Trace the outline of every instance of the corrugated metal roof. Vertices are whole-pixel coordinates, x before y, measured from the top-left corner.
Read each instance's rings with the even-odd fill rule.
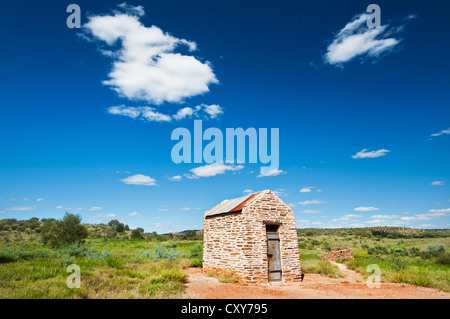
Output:
[[[227,200],[225,200],[221,203],[209,211],[205,216],[210,216],[227,213],[240,211],[245,205],[247,203],[257,195],[259,193],[253,193],[255,194],[250,194],[245,196],[233,199]]]

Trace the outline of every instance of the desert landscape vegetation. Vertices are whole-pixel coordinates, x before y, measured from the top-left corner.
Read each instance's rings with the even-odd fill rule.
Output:
[[[140,228],[132,229],[116,220],[112,220],[107,224],[82,224],[79,216],[67,213],[62,220],[32,218],[28,220],[0,219],[0,298],[36,299],[99,298],[232,298],[227,293],[243,291],[235,298],[304,298],[313,297],[340,298],[357,294],[359,290],[341,290],[340,294],[329,295],[326,291],[344,287],[365,287],[365,279],[372,274],[366,271],[369,264],[378,264],[381,270],[381,282],[388,287],[404,287],[404,293],[411,292],[411,297],[448,298],[450,290],[450,229],[421,229],[389,227],[319,229],[315,228],[297,229],[302,271],[305,275],[305,281],[281,287],[241,285],[233,272],[219,274],[212,272],[202,274],[202,230],[192,230],[168,234],[146,233]],[[319,257],[333,247],[351,247],[355,259],[330,261]],[[77,264],[81,270],[81,287],[69,289],[67,285],[67,266]],[[409,297],[404,294],[377,294],[374,288],[370,294],[366,288],[361,298],[373,296],[377,298],[390,297]],[[312,295],[295,289],[302,286],[317,289],[318,294]],[[212,294],[218,290],[222,290],[221,294]]]

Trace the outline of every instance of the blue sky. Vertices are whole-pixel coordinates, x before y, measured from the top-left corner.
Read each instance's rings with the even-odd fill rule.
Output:
[[[223,1],[131,1],[125,4],[121,1],[76,1],[81,9],[81,29],[69,29],[66,25],[68,2],[48,1],[41,3],[24,1],[3,4],[0,14],[2,49],[0,53],[1,91],[0,218],[62,217],[65,211],[80,213],[84,222],[95,223],[118,219],[130,225],[161,233],[202,227],[202,213],[224,199],[242,196],[248,191],[273,190],[294,209],[298,227],[358,227],[385,225],[430,228],[448,228],[450,223],[450,117],[448,41],[450,4],[440,1],[376,1],[381,9],[381,26],[376,29],[367,29],[365,11],[371,1],[261,1],[250,3]],[[203,128],[279,128],[280,169],[261,177],[261,163],[174,164],[171,158],[171,149],[177,142],[170,139],[173,129],[184,127],[193,132],[194,119],[203,119]]]

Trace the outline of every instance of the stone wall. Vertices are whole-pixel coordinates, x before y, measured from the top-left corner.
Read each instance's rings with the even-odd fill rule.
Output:
[[[283,281],[295,281],[300,279],[301,272],[299,256],[298,243],[293,210],[280,199],[272,191],[262,191],[245,206],[240,213],[232,213],[204,218],[204,243],[203,266],[205,273],[211,270],[222,271],[233,270],[239,277],[241,282],[252,283],[268,283],[268,265],[266,231],[265,222],[279,223],[280,253]]]

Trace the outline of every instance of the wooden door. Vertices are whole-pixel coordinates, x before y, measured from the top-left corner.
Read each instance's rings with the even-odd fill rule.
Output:
[[[280,244],[279,237],[277,232],[267,232],[268,257],[268,261],[269,281],[282,281],[282,276],[280,256]]]

